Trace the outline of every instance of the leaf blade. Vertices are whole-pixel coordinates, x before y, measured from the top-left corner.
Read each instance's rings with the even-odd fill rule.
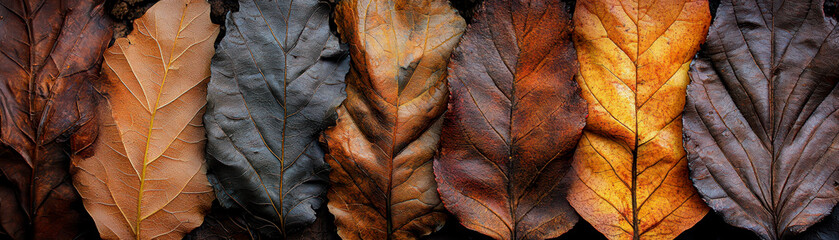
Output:
[[[210,75],[209,66],[213,41],[218,33],[218,27],[209,21],[209,4],[203,1],[168,0],[157,3],[135,22],[135,30],[126,38],[117,39],[114,44],[105,54],[105,64],[102,68],[108,82],[99,90],[107,94],[107,103],[99,106],[100,131],[98,139],[90,148],[95,154],[88,158],[80,156],[74,159],[74,182],[103,239],[124,238],[147,239],[162,237],[178,238],[200,225],[213,200],[212,191],[206,177],[206,167],[203,157],[205,139],[202,118],[206,97],[206,85]]]
[[[70,155],[94,140],[96,131],[94,114],[97,101],[92,84],[99,75],[98,70],[102,60],[102,53],[106,48],[111,35],[111,21],[105,16],[102,1],[52,1],[35,3],[19,1],[2,1],[0,29],[4,34],[0,38],[0,73],[3,111],[0,115],[2,151],[0,170],[4,190],[17,193],[4,197],[2,206],[4,218],[0,233],[13,239],[36,238],[69,238],[84,237],[93,232],[89,218],[83,209],[79,196],[73,188],[69,176]]]
[[[329,30],[329,5],[313,0],[304,0],[283,4],[266,1],[240,1],[238,12],[231,13],[227,20],[228,34],[221,42],[213,63],[213,76],[210,82],[209,107],[205,118],[210,138],[207,152],[210,165],[210,177],[218,180],[215,184],[220,203],[224,208],[242,210],[255,216],[245,220],[264,237],[285,236],[315,221],[315,212],[322,204],[322,195],[326,189],[326,164],[323,160],[323,151],[316,141],[316,134],[334,121],[334,110],[344,97],[343,79],[349,67],[346,51]]]
[[[666,4],[656,4],[651,1],[580,1],[575,9],[575,43],[581,68],[577,80],[582,88],[583,96],[589,103],[589,115],[584,133],[574,157],[571,189],[568,198],[572,206],[597,229],[611,239],[673,238],[700,220],[707,211],[687,177],[688,170],[681,144],[681,115],[690,60],[703,40],[710,19],[707,1],[672,1]]]
[[[577,68],[576,55],[571,42],[571,17],[566,12],[564,3],[557,1],[484,1],[453,54],[449,67],[449,85],[452,91],[449,109],[444,122],[441,152],[434,165],[439,191],[446,206],[467,227],[497,239],[541,239],[557,237],[571,228],[579,218],[564,197],[565,187],[559,184],[569,169],[572,151],[581,135],[586,113],[585,103],[573,78]]]
[[[424,1],[420,4],[411,1],[363,0],[359,1],[342,1],[336,9],[336,21],[342,38],[350,44],[352,67],[347,77],[347,98],[338,109],[337,125],[326,130],[320,139],[330,148],[327,160],[333,170],[330,174],[329,209],[335,217],[339,235],[346,239],[414,239],[428,234],[441,226],[445,217],[433,178],[431,159],[437,147],[448,90],[445,84],[445,69],[450,54],[466,25],[445,0]]]
[[[712,208],[721,213],[729,224],[749,229],[765,239],[787,238],[804,230],[829,213],[838,198],[836,190],[828,186],[838,177],[832,172],[839,164],[832,160],[837,152],[830,147],[837,144],[834,136],[837,131],[835,114],[837,73],[830,62],[839,48],[835,43],[837,23],[822,11],[823,1],[807,1],[783,3],[784,11],[777,8],[780,4],[768,1],[741,2],[723,1],[720,6],[706,46],[698,59],[691,68],[691,76],[695,81],[689,88],[685,125],[692,131],[685,131],[687,148],[693,173],[692,177],[700,192]],[[751,217],[741,217],[747,211]]]

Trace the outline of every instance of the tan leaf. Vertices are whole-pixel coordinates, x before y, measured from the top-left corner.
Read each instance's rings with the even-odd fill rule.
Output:
[[[84,200],[85,207],[94,219],[102,237],[106,239],[180,239],[186,233],[199,226],[214,197],[206,176],[206,167],[203,156],[206,140],[202,120],[206,98],[206,87],[210,74],[210,60],[214,51],[213,46],[219,27],[209,20],[210,5],[202,0],[165,0],[155,4],[145,15],[134,22],[134,31],[126,38],[117,39],[113,46],[105,53],[103,70],[107,84],[99,89],[109,100],[99,108],[100,134],[92,147],[95,156],[86,159],[74,158],[74,184]]]

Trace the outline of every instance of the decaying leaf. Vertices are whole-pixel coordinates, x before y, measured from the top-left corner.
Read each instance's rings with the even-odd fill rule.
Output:
[[[203,0],[164,0],[155,4],[145,15],[134,22],[134,31],[126,38],[117,39],[104,55],[105,63],[102,70],[107,81],[99,90],[107,95],[107,103],[100,104],[98,118],[100,122],[98,139],[90,146],[94,156],[89,158],[73,158],[74,184],[84,200],[85,207],[93,218],[101,236],[106,239],[180,239],[186,233],[199,226],[214,197],[205,174],[204,152],[205,136],[202,118],[206,101],[206,85],[210,76],[210,60],[213,54],[213,41],[218,33],[218,25],[212,24],[209,18],[209,4]]]
[[[317,135],[335,120],[335,109],[345,97],[343,80],[349,68],[349,59],[346,48],[342,48],[337,37],[330,32],[329,25],[330,8],[327,4],[316,0],[305,0],[278,2],[263,0],[240,0],[239,11],[228,15],[226,36],[219,45],[212,63],[212,77],[208,87],[208,110],[204,117],[208,135],[207,157],[210,177],[216,179],[214,186],[220,203],[224,207],[245,213],[245,220],[264,237],[285,237],[315,221],[315,212],[322,204],[327,184],[328,165],[323,160],[324,153],[317,141]]]
[[[707,209],[689,180],[687,163],[682,145],[682,127],[681,120],[690,61],[704,39],[710,20],[708,2],[704,0],[693,1],[677,0],[654,1],[606,0],[582,0],[577,2],[574,17],[575,24],[574,37],[580,69],[577,79],[589,107],[587,123],[574,157],[571,191],[567,194],[569,201],[582,217],[610,239],[671,239],[692,226],[706,214]]]
[[[343,239],[412,239],[428,234],[442,226],[446,215],[437,193],[432,168],[432,158],[437,150],[442,122],[449,92],[446,83],[446,68],[451,52],[465,29],[465,21],[443,0],[343,0],[338,5],[335,18],[342,38],[350,44],[351,68],[346,80],[347,98],[338,109],[337,125],[326,130],[321,139],[328,147],[327,163],[331,166],[328,210],[335,216],[338,233]]]
[[[685,113],[685,145],[690,163],[692,179],[706,202],[730,224],[753,231],[764,239],[782,239],[802,231],[828,214],[839,199],[837,184],[839,176],[839,92],[837,88],[839,80],[839,25],[822,12],[823,0],[800,1],[758,0],[754,1],[725,0],[721,3],[708,36],[708,41],[691,67],[691,82]]]
[[[0,238],[21,239],[67,239],[82,238],[95,232],[69,177],[70,154],[92,142],[97,131],[94,115],[97,101],[92,83],[98,79],[102,56],[111,37],[111,21],[105,16],[102,1],[90,0],[72,0],[32,1],[0,0],[0,126],[0,207]]]
[[[565,12],[565,4],[559,0],[485,0],[467,29],[449,64],[448,80],[451,91],[450,105],[443,124],[440,154],[434,165],[439,191],[446,208],[454,214],[464,226],[497,239],[543,239],[557,237],[571,228],[579,218],[565,199],[567,187],[560,183],[570,168],[573,151],[582,133],[587,109],[579,88],[573,78],[577,71],[576,55],[571,40],[572,25],[570,13]]]

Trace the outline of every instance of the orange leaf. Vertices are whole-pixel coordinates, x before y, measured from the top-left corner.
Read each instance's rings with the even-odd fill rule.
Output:
[[[105,53],[103,70],[107,83],[101,90],[109,100],[99,108],[100,134],[92,147],[95,156],[86,159],[74,158],[74,184],[84,200],[84,205],[93,218],[102,237],[106,239],[178,239],[202,223],[205,212],[209,209],[214,196],[205,174],[206,168],[203,156],[206,139],[202,121],[206,96],[206,87],[210,74],[210,60],[214,52],[213,43],[220,28],[209,21],[210,5],[203,0],[165,0],[155,4],[145,15],[134,22],[134,31],[126,38],[117,39],[113,46]]]

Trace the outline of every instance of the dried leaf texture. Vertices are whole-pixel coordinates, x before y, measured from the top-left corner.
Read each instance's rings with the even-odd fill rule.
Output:
[[[693,81],[688,89],[688,100],[685,113],[685,137],[693,180],[706,202],[730,224],[751,230],[764,239],[782,239],[802,231],[828,214],[839,198],[836,184],[839,180],[839,139],[839,91],[836,86],[839,81],[839,27],[834,19],[826,17],[822,9],[823,1],[733,1],[727,0],[722,2],[699,58],[691,67],[691,77]]]
[[[806,229],[803,233],[794,237],[795,239],[806,240],[826,240],[839,239],[839,208],[834,207],[831,213],[819,222]]]
[[[97,100],[94,96],[93,82],[98,78],[102,57],[111,35],[111,21],[105,16],[102,1],[87,0],[33,1],[1,0],[0,5],[0,94],[0,140],[3,146],[0,155],[0,238],[23,239],[71,239],[95,232],[76,192],[73,188],[69,176],[70,154],[92,142],[97,131],[94,115]]]
[[[325,131],[322,140],[328,146],[329,154],[326,159],[331,169],[328,210],[335,216],[339,235],[344,239],[412,239],[428,234],[442,226],[446,215],[437,193],[432,168],[432,158],[437,150],[442,123],[449,91],[446,82],[446,68],[450,55],[465,28],[465,21],[443,0],[346,0],[338,4],[336,11],[336,22],[342,38],[350,44],[351,68],[346,79],[347,98],[338,109],[337,125]]]
[[[74,184],[83,198],[85,206],[93,218],[103,239],[179,239],[202,223],[204,215],[209,209],[214,196],[205,174],[204,147],[206,140],[202,119],[206,102],[206,85],[210,76],[210,60],[213,53],[213,41],[218,33],[218,25],[212,24],[209,19],[210,5],[202,0],[165,0],[155,4],[145,15],[134,22],[134,31],[126,38],[117,39],[104,55],[105,63],[103,70],[107,83],[101,89],[109,100],[99,106],[99,136],[92,146],[93,158],[74,158]]]
[[[571,38],[572,26],[570,13],[565,12],[565,3],[558,0],[485,0],[454,52],[449,67],[448,80],[451,91],[450,106],[444,121],[441,139],[441,153],[433,165],[440,194],[445,205],[466,227],[497,239],[543,239],[557,237],[571,228],[579,218],[566,200],[567,185],[559,184],[570,168],[574,148],[581,137],[587,111],[586,104],[580,95],[580,90],[573,78],[577,71],[576,55]]]
[[[685,99],[685,88],[689,81],[687,72],[692,58],[703,41],[710,21],[708,2],[703,0],[695,1],[670,0],[664,1],[619,1],[615,0],[595,1],[584,0],[577,2],[574,18],[575,26],[574,38],[580,69],[577,79],[588,105],[589,114],[583,136],[574,157],[572,183],[568,199],[581,216],[610,239],[672,239],[695,224],[706,214],[707,210],[688,178],[688,166],[682,146],[681,117]]]
[[[208,110],[204,118],[208,135],[207,156],[211,178],[218,179],[214,185],[219,201],[223,207],[245,213],[245,220],[264,237],[285,237],[315,221],[315,211],[323,205],[323,195],[326,191],[328,166],[323,159],[324,151],[317,142],[317,135],[336,120],[335,109],[345,97],[343,81],[349,68],[349,58],[346,47],[341,47],[338,37],[331,33],[329,27],[330,7],[325,3],[313,0],[283,1],[243,0],[239,2],[239,11],[228,15],[226,36],[219,45],[212,63],[212,77],[208,87]]]

